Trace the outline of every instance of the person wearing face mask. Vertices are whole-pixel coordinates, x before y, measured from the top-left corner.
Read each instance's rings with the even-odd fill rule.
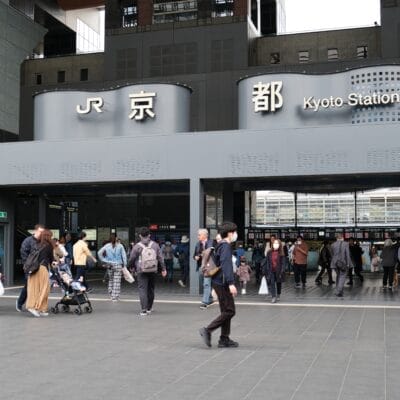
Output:
[[[231,244],[237,240],[237,225],[231,222],[224,222],[220,225],[219,231],[222,240],[218,243],[215,249],[215,257],[216,265],[221,268],[212,278],[212,286],[218,297],[221,314],[206,327],[201,328],[199,332],[205,344],[211,348],[211,333],[221,327],[221,335],[218,343],[218,347],[223,348],[227,348],[238,347],[238,343],[230,339],[231,321],[235,314],[235,307],[234,298],[237,294],[237,290],[234,284],[234,275],[232,261],[232,251]]]
[[[263,265],[263,272],[266,278],[272,298],[272,303],[275,303],[280,300],[282,284],[285,280],[285,274],[287,261],[287,257],[285,255],[281,241],[276,238],[272,244],[272,248],[268,252],[266,258]]]
[[[295,287],[300,288],[300,281],[301,279],[303,290],[306,286],[306,272],[307,268],[308,246],[302,236],[298,236],[292,253],[294,265],[293,264],[294,269],[295,279]]]

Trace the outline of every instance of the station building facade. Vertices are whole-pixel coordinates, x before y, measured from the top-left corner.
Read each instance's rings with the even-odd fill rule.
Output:
[[[400,12],[397,2],[382,1],[382,24],[375,27],[284,36],[277,35],[284,13],[284,2],[275,2],[275,23],[269,26],[260,23],[265,2],[228,1],[223,15],[217,13],[214,2],[202,8],[200,0],[189,18],[160,13],[160,4],[185,2],[109,2],[105,4],[106,32],[104,53],[52,57],[24,61],[22,72],[19,142],[0,144],[0,232],[3,236],[3,262],[9,282],[18,277],[16,238],[37,222],[43,222],[60,234],[67,230],[89,229],[94,247],[114,229],[128,244],[134,237],[136,228],[144,224],[151,226],[155,237],[163,240],[167,235],[178,240],[181,234],[190,234],[192,251],[195,245],[197,228],[205,226],[213,232],[224,218],[238,222],[241,240],[266,240],[274,230],[289,239],[299,233],[324,237],[341,227],[331,222],[304,225],[299,218],[298,200],[303,195],[327,195],[350,194],[354,199],[353,215],[343,227],[365,239],[362,221],[358,220],[357,197],[371,190],[400,187],[400,142],[398,136],[400,116],[400,55],[393,15]],[[260,190],[290,193],[293,197],[293,220],[280,224],[254,222],[255,193]],[[378,223],[379,235],[397,234],[400,223],[395,220],[386,225]],[[197,273],[191,268],[191,293],[198,293]],[[319,36],[317,49],[313,37]]]

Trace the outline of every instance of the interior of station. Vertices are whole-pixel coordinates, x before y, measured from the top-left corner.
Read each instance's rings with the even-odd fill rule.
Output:
[[[273,234],[287,244],[295,241],[298,235],[302,235],[309,245],[310,250],[308,262],[310,269],[318,269],[318,250],[324,240],[334,241],[337,233],[341,232],[347,240],[352,237],[359,241],[364,251],[363,261],[365,272],[369,269],[369,249],[373,243],[380,249],[385,239],[400,240],[400,183],[396,174],[381,175],[335,176],[316,176],[219,180],[203,180],[202,227],[208,228],[211,237],[215,237],[219,224],[224,220],[233,220],[238,225],[239,243],[244,245],[246,249],[268,241]],[[190,194],[189,181],[159,181],[149,182],[79,185],[58,185],[19,187],[11,190],[15,201],[15,261],[14,280],[22,279],[19,252],[20,244],[38,222],[43,223],[53,231],[53,236],[59,238],[70,232],[74,238],[82,229],[86,232],[90,249],[94,252],[108,239],[111,233],[116,233],[126,248],[137,239],[137,230],[142,226],[150,226],[153,239],[162,243],[168,240],[178,244],[182,235],[190,235]],[[4,225],[0,225],[0,258],[4,257]]]

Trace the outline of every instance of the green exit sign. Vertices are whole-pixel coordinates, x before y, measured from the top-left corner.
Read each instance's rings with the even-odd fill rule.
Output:
[[[4,218],[3,219],[7,218],[7,212],[5,211],[0,211],[0,218]]]

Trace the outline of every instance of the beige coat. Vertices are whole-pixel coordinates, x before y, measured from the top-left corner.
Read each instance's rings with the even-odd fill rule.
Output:
[[[83,240],[78,240],[73,246],[73,252],[74,264],[76,265],[85,266],[87,262],[87,257],[92,257],[92,255],[88,247],[87,243]]]

